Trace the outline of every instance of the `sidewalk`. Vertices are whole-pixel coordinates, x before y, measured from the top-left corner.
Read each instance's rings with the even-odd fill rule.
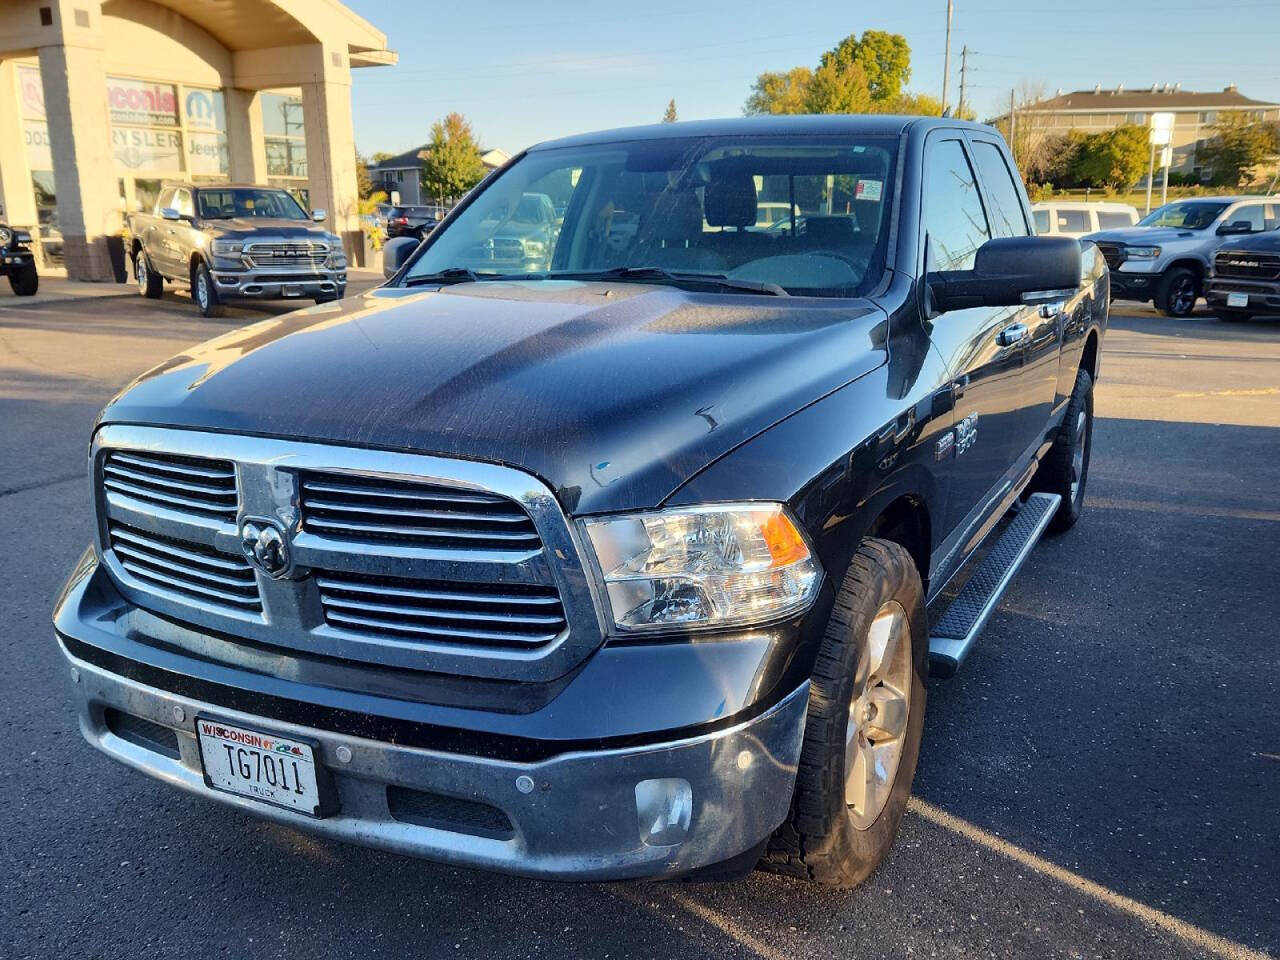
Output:
[[[26,307],[43,304],[139,295],[134,283],[95,283],[69,280],[61,268],[49,268],[41,271],[38,293],[30,298],[13,296],[8,286],[0,280],[0,308],[16,306]],[[351,296],[372,288],[382,283],[384,279],[382,273],[363,269],[350,269],[348,273],[347,295]],[[299,306],[308,305],[311,301],[299,301]]]

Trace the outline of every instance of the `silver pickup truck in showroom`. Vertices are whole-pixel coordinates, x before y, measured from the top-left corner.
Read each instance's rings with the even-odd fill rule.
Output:
[[[347,284],[347,261],[340,237],[324,228],[327,212],[314,209],[309,215],[287,190],[253,185],[164,183],[152,214],[136,213],[127,218],[126,248],[132,257],[134,276],[140,293],[147,298],[160,298],[166,282],[189,288],[193,299],[204,316],[220,316],[227,301],[251,299],[311,299],[318,303],[342,298]]]

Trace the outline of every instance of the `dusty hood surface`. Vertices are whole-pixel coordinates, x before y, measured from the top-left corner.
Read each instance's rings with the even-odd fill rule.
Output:
[[[264,321],[193,348],[142,375],[105,408],[102,422],[140,423],[324,441],[490,461],[523,468],[548,482],[567,510],[578,513],[655,506],[692,474],[768,426],[885,362],[885,316],[871,302],[696,294],[666,287],[598,283],[490,281],[435,289],[385,289]]]

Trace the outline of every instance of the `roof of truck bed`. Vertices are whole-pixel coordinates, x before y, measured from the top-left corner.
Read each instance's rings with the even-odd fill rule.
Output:
[[[807,135],[896,135],[911,127],[930,129],[934,127],[960,127],[991,132],[990,126],[952,118],[887,115],[772,115],[657,124],[622,128],[581,134],[540,143],[529,149],[534,150],[640,140],[697,137]]]

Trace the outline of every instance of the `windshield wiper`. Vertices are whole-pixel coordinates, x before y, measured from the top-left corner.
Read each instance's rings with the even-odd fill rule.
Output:
[[[733,279],[723,274],[671,271],[657,267],[617,267],[598,271],[558,271],[543,275],[550,279],[589,280],[615,280],[624,282],[653,283],[663,283],[678,286],[704,284],[720,289],[734,290],[776,296],[789,296],[786,290],[777,284],[772,283]]]
[[[430,274],[407,277],[403,285],[410,286],[433,284],[446,285],[467,282],[478,282],[483,278],[470,268],[464,267],[449,267]]]

